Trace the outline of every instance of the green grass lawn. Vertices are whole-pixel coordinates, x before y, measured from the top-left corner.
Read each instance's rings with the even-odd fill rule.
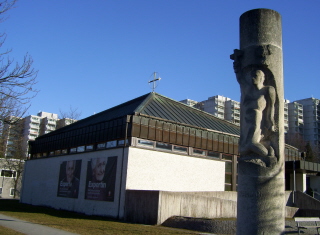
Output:
[[[32,222],[80,234],[93,234],[97,235],[104,234],[120,235],[141,234],[150,234],[154,235],[171,234],[196,234],[196,232],[185,230],[169,228],[161,226],[152,226],[137,224],[126,223],[108,218],[96,216],[88,216],[72,212],[57,210],[45,207],[35,206],[19,203],[19,200],[0,199],[0,213],[5,215]],[[0,227],[0,234],[13,234],[17,235],[22,233],[18,233],[8,230],[5,231],[6,228]]]
[[[0,227],[0,235],[23,235],[23,233],[18,232],[14,230],[1,226]]]

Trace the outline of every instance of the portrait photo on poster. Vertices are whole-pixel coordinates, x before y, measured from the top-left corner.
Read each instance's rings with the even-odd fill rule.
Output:
[[[81,171],[81,166],[82,160],[73,160],[69,161],[65,161],[61,162],[60,167],[59,181],[58,188],[57,196],[59,197],[78,198],[79,188],[80,177]]]
[[[85,194],[85,199],[93,200],[106,201],[114,201],[114,196],[116,176],[117,164],[117,155],[112,157],[106,157],[92,158],[89,162],[88,160],[87,171],[86,185]]]

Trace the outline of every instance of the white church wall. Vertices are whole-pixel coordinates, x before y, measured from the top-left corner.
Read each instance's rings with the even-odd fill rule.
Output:
[[[42,158],[26,161],[23,182],[22,194],[20,199],[22,203],[52,207],[53,208],[73,211],[90,215],[99,215],[123,218],[124,214],[125,189],[150,190],[175,191],[183,192],[190,191],[224,191],[224,181],[225,165],[223,161],[181,155],[170,153],[154,151],[131,147],[124,149],[115,149],[90,152],[54,157]],[[107,201],[99,199],[86,199],[88,196],[87,178],[91,175],[90,169],[91,163],[91,159],[102,158],[108,158],[117,157],[114,193],[114,197],[112,201]],[[73,198],[69,196],[64,195],[61,189],[62,176],[65,172],[67,162],[72,160],[77,161],[77,166],[79,182],[77,197]]]
[[[176,154],[130,147],[129,152],[126,189],[145,190],[179,191],[224,191],[225,171],[225,163],[222,161]]]
[[[123,217],[123,203],[119,203],[119,197],[120,197],[124,200],[124,189],[120,195],[120,179],[121,175],[125,175],[121,170],[122,164],[127,164],[122,159],[123,154],[126,156],[127,149],[114,149],[112,150],[105,150],[92,152],[88,152],[70,155],[39,159],[26,161],[23,182],[22,194],[20,201],[27,204],[47,206],[53,208],[73,211],[83,213],[90,215],[100,215],[116,217]],[[101,158],[103,157],[107,158],[112,157],[117,157],[116,164],[116,172],[114,193],[114,197],[113,201],[106,201],[100,199],[94,200],[85,199],[87,187],[86,189],[86,184],[88,169],[88,165],[92,159]],[[81,160],[81,168],[80,173],[78,197],[74,198],[58,196],[59,179],[60,171],[60,165],[64,162],[73,160]],[[124,182],[121,183],[123,190],[124,188]]]

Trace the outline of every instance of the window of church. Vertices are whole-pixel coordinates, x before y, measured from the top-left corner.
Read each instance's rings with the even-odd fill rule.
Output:
[[[85,146],[78,146],[77,148],[77,152],[84,152],[85,150]]]
[[[173,146],[173,151],[182,152],[187,153],[188,152],[188,148],[187,147],[177,146]]]
[[[125,144],[125,140],[118,140],[118,146],[124,146]],[[126,144],[128,144],[128,139],[126,139]]]
[[[115,140],[113,141],[108,141],[106,144],[106,148],[112,148],[117,146],[117,141]]]
[[[220,159],[220,153],[218,152],[208,151],[208,152],[207,156],[210,157],[218,159]]]
[[[206,151],[198,149],[193,149],[193,154],[200,155],[205,155],[206,153]]]
[[[236,182],[233,182],[233,174],[235,174],[235,172],[233,172],[233,164],[232,160],[233,156],[231,155],[226,154],[222,154],[222,158],[225,162],[225,191],[232,191],[232,188],[233,184],[236,184]]]
[[[140,145],[152,147],[154,146],[154,142],[152,141],[140,139],[138,141],[138,145]]]
[[[171,152],[172,148],[172,145],[167,143],[157,142],[156,144],[156,148],[164,150],[170,150]]]
[[[85,148],[86,151],[93,151],[94,149],[94,145],[87,145]]]
[[[106,147],[106,143],[101,143],[97,144],[97,149],[105,149]]]

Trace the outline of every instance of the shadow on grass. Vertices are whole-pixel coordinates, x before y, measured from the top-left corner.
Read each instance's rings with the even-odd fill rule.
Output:
[[[44,214],[60,218],[64,218],[94,220],[117,222],[123,223],[123,221],[117,220],[113,218],[101,216],[92,216],[74,212],[64,210],[60,210],[48,207],[42,206],[35,206],[27,204],[21,203],[20,203],[18,199],[0,199],[0,213],[3,212],[29,213],[31,214],[35,213]]]
[[[165,227],[161,226],[148,226],[140,224],[130,223],[103,216],[91,216],[79,213],[51,208],[42,206],[36,206],[20,203],[19,200],[5,199],[0,199],[0,213],[34,223],[52,227],[60,229],[79,234],[89,234],[104,235],[108,234],[127,235],[138,235],[142,234],[151,235],[191,234],[198,234],[198,232]]]

